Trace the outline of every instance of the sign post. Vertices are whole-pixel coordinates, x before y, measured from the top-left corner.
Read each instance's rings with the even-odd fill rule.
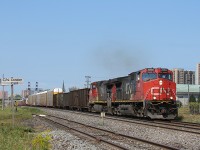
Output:
[[[103,126],[104,124],[104,122],[105,112],[101,112],[102,124]]]
[[[13,87],[13,83],[11,83],[11,103],[12,107],[11,105],[12,109],[12,125],[14,128],[14,107],[13,98],[14,100],[13,95],[14,91]]]
[[[11,85],[11,102],[12,116],[12,124],[14,128],[14,101],[13,103],[14,99],[14,84],[23,84],[23,79],[19,78],[12,78],[14,77],[8,78],[4,78],[4,76],[1,80],[1,85],[3,86],[7,85]]]

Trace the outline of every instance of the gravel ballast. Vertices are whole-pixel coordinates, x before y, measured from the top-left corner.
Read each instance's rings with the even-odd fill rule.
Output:
[[[188,149],[199,150],[200,148],[200,136],[194,134],[177,131],[159,128],[160,127],[152,127],[143,125],[139,125],[134,123],[125,123],[120,121],[105,119],[104,121],[104,125],[102,125],[102,121],[100,117],[89,116],[73,113],[74,112],[56,110],[46,109],[42,109],[45,113],[57,116],[62,117],[75,121],[79,122],[93,126],[109,130],[119,133],[141,138],[166,145],[175,147],[179,149]],[[52,144],[55,145],[52,149],[64,149],[62,148],[68,146],[69,149],[104,149],[103,147],[95,146],[97,144],[90,143],[74,135],[62,130],[54,130],[56,131],[52,131],[53,139]],[[69,140],[72,139],[74,140]]]

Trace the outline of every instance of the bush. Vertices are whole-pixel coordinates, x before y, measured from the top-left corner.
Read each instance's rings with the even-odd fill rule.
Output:
[[[34,138],[32,142],[33,148],[35,150],[47,150],[51,148],[51,146],[50,142],[51,138],[49,134],[47,133],[50,131],[45,131],[47,132],[43,132],[39,134]]]
[[[191,96],[190,94],[189,102],[196,102],[196,99],[193,94]]]
[[[177,106],[178,108],[182,107],[182,102],[180,101],[176,101]]]
[[[199,94],[197,102],[200,103],[200,96]]]
[[[190,102],[189,105],[190,113],[192,114],[196,114],[200,113],[199,110],[199,103],[195,102]]]

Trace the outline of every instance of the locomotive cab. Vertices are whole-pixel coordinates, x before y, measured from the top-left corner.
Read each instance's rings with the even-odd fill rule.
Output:
[[[145,69],[142,73],[142,81],[141,81],[143,85],[144,106],[145,110],[144,109],[145,116],[147,116],[153,119],[159,118],[168,119],[173,119],[178,116],[177,115],[176,98],[176,85],[172,80],[172,71],[169,70],[164,68],[159,68],[155,69],[151,68],[149,69]]]

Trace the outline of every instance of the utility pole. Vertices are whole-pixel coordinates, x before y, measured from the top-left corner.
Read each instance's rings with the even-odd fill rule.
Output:
[[[12,109],[12,125],[14,128],[14,101],[13,103],[14,96],[13,95],[14,91],[13,84],[15,84],[11,82],[11,103],[12,107],[11,105]]]
[[[199,93],[198,98],[199,110],[199,114],[200,112],[200,85],[199,88]]]
[[[91,81],[90,80],[91,76],[85,76],[86,80],[87,81],[85,81],[87,86],[86,86],[88,89]]]
[[[5,99],[4,90],[4,85],[2,85],[3,89],[2,98],[2,110],[4,110],[4,105],[5,101],[4,103]],[[3,75],[3,80],[4,78],[4,73]]]

